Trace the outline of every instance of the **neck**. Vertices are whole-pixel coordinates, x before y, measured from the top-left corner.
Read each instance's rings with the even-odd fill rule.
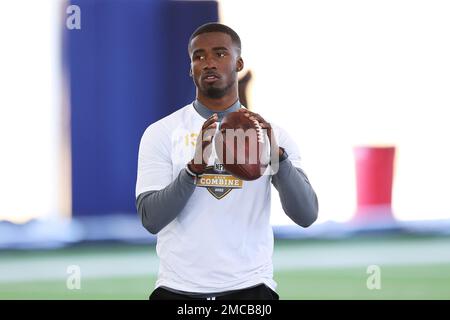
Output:
[[[226,95],[221,98],[211,98],[206,96],[202,94],[197,90],[197,95],[196,99],[209,109],[213,111],[221,111],[225,110],[235,103],[239,98],[238,96],[238,92],[237,87],[235,90],[231,90],[231,93]]]

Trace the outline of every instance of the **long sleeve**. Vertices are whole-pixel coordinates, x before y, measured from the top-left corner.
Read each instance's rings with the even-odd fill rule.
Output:
[[[283,210],[295,223],[305,228],[309,226],[317,219],[318,213],[318,199],[305,173],[300,169],[293,166],[292,162],[288,159],[280,162],[278,172],[272,176],[272,182],[279,194]]]
[[[143,225],[151,234],[156,234],[177,217],[184,207],[193,193],[196,187],[193,179],[185,170],[181,170],[177,178],[163,189],[156,191],[150,191],[142,193],[137,197],[136,206]]]

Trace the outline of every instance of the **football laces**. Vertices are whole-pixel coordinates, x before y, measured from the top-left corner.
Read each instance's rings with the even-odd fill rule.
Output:
[[[264,144],[264,138],[262,128],[259,123],[255,118],[253,121],[253,122],[256,128],[257,134],[257,138],[258,142]]]

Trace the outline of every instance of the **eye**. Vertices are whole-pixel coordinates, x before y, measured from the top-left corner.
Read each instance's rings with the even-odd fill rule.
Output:
[[[217,55],[222,58],[226,56],[225,52],[218,52]]]
[[[194,58],[194,60],[204,60],[205,59],[204,55],[195,55]]]

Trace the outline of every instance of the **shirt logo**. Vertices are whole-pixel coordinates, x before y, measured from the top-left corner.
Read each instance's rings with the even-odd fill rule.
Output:
[[[237,178],[227,173],[224,168],[222,164],[217,164],[217,163],[213,166],[208,166],[206,169],[204,174],[197,179],[197,187],[205,187],[215,198],[219,200],[223,198],[228,194],[234,189],[241,189],[243,185],[243,180]]]

